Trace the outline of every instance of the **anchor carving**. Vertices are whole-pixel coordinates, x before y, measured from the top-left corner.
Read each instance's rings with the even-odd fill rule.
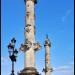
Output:
[[[33,47],[35,51],[39,50],[41,47],[41,45],[37,42],[38,43],[33,43]]]

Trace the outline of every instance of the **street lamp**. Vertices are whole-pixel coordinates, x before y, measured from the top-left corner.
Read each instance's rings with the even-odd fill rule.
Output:
[[[12,38],[11,41],[8,46],[9,58],[11,59],[12,63],[12,71],[11,75],[15,75],[14,72],[14,62],[16,62],[17,53],[18,53],[17,49],[15,49],[15,45],[16,41],[15,38]]]

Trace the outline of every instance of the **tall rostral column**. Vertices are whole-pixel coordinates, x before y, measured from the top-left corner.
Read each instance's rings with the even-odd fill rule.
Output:
[[[44,46],[45,48],[45,68],[43,70],[45,73],[45,75],[51,75],[51,73],[53,70],[50,65],[50,51],[51,43],[48,38],[48,36],[47,34]]]
[[[24,63],[25,61],[24,66],[25,64],[23,71],[22,69],[21,73],[18,74],[21,75],[39,75],[39,74],[36,69],[35,66],[35,58],[34,54],[35,56],[35,51],[39,50],[40,48],[40,44],[35,41],[35,12],[34,14],[35,5],[37,2],[37,0],[24,0],[26,7],[26,20],[25,18],[26,22],[25,27],[25,33],[24,31],[25,36],[25,40],[24,44],[21,44],[20,50],[22,50],[24,52],[25,56]]]

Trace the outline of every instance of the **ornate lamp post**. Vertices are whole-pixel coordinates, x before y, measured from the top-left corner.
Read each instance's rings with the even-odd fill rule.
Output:
[[[18,53],[17,49],[15,49],[15,45],[16,41],[15,38],[12,38],[12,39],[8,46],[9,58],[11,59],[12,63],[12,71],[11,75],[15,75],[14,72],[14,62],[16,62],[17,53]]]

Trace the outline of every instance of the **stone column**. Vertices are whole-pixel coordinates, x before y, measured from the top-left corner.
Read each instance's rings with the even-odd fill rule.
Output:
[[[46,37],[44,48],[45,46],[45,70],[44,68],[45,75],[51,75],[52,69],[50,65],[50,51],[51,43],[48,38],[48,34]]]
[[[34,42],[35,43],[34,30],[34,1],[31,0],[27,0],[26,3],[26,21],[25,34],[26,41],[25,44],[28,43],[30,43],[31,46]],[[25,53],[25,67],[35,67],[34,58],[34,51],[33,47],[30,47]]]
[[[24,44],[21,44],[20,50],[22,50],[25,54],[25,58],[24,63],[25,61],[24,66],[25,64],[24,68],[19,75],[39,75],[39,73],[37,71],[35,67],[35,54],[34,56],[35,52],[35,51],[39,50],[40,46],[40,44],[35,42],[35,20],[34,11],[34,7],[36,3],[36,0],[25,0],[26,10],[26,19],[25,30],[24,35],[25,33],[25,40]]]

